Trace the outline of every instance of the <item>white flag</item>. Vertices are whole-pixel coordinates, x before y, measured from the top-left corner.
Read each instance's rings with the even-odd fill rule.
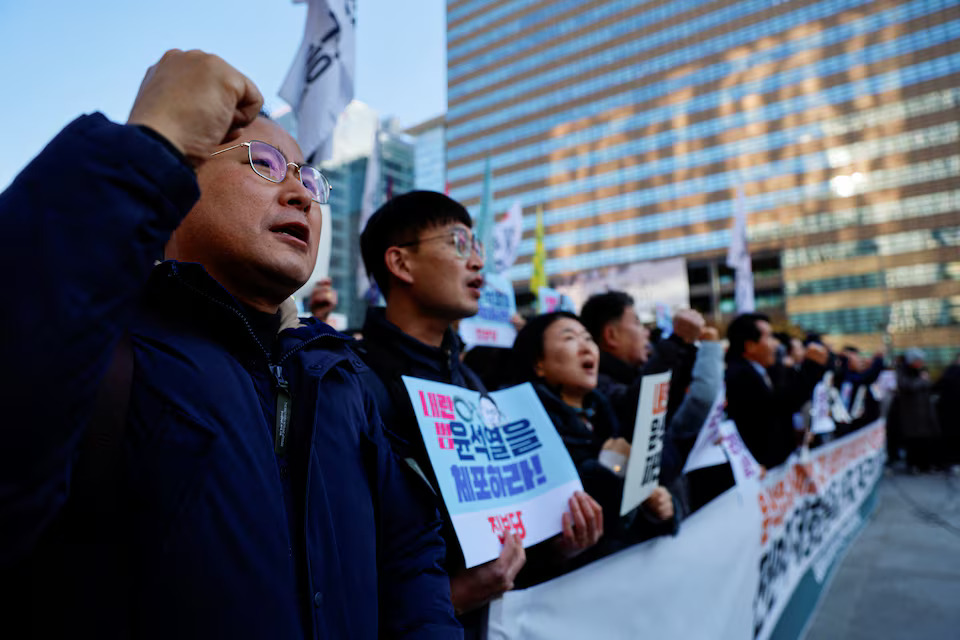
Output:
[[[515,201],[508,210],[501,220],[495,221],[494,232],[494,245],[493,249],[494,267],[495,272],[502,273],[512,266],[517,256],[522,235],[522,207],[520,201]]]
[[[297,117],[299,144],[307,159],[315,164],[332,156],[333,129],[340,114],[353,97],[355,57],[356,0],[309,0],[307,17],[303,40],[278,95],[291,105]]]
[[[383,201],[383,193],[380,187],[381,179],[380,159],[381,153],[379,123],[375,129],[373,142],[370,155],[367,162],[358,231],[362,233],[368,221],[373,214]],[[363,264],[362,257],[358,257],[357,286],[357,294],[362,298],[372,297],[371,288],[371,283],[367,275]]]
[[[754,287],[751,260],[747,243],[747,214],[744,194],[742,188],[738,186],[734,208],[734,220],[731,235],[731,241],[726,260],[727,267],[735,269],[735,301],[737,313],[753,312],[755,308]]]

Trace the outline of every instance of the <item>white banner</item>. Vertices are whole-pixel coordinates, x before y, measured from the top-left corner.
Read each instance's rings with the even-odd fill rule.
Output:
[[[755,484],[754,499],[744,500],[741,492],[729,490],[686,519],[677,537],[663,537],[629,548],[546,583],[524,590],[510,591],[490,605],[488,639],[558,640],[588,638],[707,638],[711,640],[768,640],[777,628],[776,638],[798,638],[838,558],[862,525],[871,493],[882,474],[884,450],[884,424],[882,420],[813,451],[807,465],[796,464],[796,455]],[[790,616],[781,616],[789,608]]]
[[[526,590],[509,591],[490,605],[487,638],[498,640],[671,639],[749,640],[752,636],[752,601],[758,585],[759,548],[755,541],[761,522],[758,504],[741,501],[735,491],[728,491],[686,519],[678,536],[656,538],[590,564],[574,572]]]
[[[569,296],[578,310],[592,294],[613,290],[624,291],[633,297],[635,309],[643,322],[655,321],[657,303],[662,303],[672,310],[689,307],[689,285],[685,258],[675,258],[666,260],[640,262],[627,265],[582,272],[567,278],[553,277],[558,291]]]
[[[305,156],[312,163],[316,164],[331,157],[333,132],[337,119],[354,95],[356,0],[309,0],[303,40],[279,92],[280,97],[289,103],[296,114],[299,144]]]
[[[870,426],[811,451],[809,464],[796,464],[796,455],[791,456],[790,462],[768,472],[762,482],[762,491],[758,497],[763,517],[761,536],[760,582],[754,606],[756,640],[767,640],[801,580],[812,569],[814,581],[822,587],[831,566],[852,535],[862,523],[859,509],[882,475],[885,452],[885,422],[879,420]]]
[[[644,376],[642,380],[629,460],[627,467],[620,512],[621,516],[625,515],[642,503],[653,491],[659,483],[660,463],[666,426],[666,415],[671,373],[671,372]]]

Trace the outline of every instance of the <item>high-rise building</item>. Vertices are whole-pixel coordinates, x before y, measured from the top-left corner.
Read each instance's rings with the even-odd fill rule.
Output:
[[[391,197],[412,190],[414,177],[414,149],[411,139],[401,131],[397,122],[389,119],[381,123],[376,112],[364,104],[355,101],[350,104],[338,123],[334,136],[334,156],[331,161],[323,163],[321,168],[333,187],[330,198],[331,223],[329,228],[332,235],[329,274],[338,293],[338,311],[347,317],[347,326],[354,329],[362,325],[368,303],[357,293],[361,289],[356,279],[365,277],[358,272],[361,261],[359,246],[359,228],[368,167],[371,153],[379,151],[377,181],[374,191],[373,206],[377,207]],[[373,144],[374,131],[379,136],[379,147]]]
[[[414,152],[414,178],[415,188],[443,193],[446,191],[445,161],[445,117],[441,115],[407,129],[405,133],[413,138]]]
[[[524,207],[524,242],[511,275],[520,287],[530,277],[535,207],[543,205],[549,275],[555,277],[647,260],[681,256],[687,259],[692,304],[722,322],[732,310],[733,285],[724,263],[738,188],[743,190],[759,308],[804,329],[829,333],[836,346],[850,342],[866,349],[880,348],[888,328],[896,350],[921,345],[933,362],[944,362],[960,345],[960,6],[955,0],[768,0],[651,2],[647,0],[447,0],[448,112],[446,118],[447,178],[453,196],[475,211],[480,207],[485,160],[491,160],[494,211],[501,212],[518,199]]]

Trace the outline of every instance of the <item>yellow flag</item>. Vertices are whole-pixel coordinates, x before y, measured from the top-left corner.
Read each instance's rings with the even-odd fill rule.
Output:
[[[535,247],[532,259],[532,275],[530,281],[530,290],[535,293],[542,287],[547,287],[546,263],[547,257],[544,239],[544,230],[542,206],[538,205],[536,215]]]

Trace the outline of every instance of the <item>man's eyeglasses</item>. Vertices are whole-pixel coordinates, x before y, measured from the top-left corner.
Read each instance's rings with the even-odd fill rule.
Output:
[[[293,162],[288,162],[280,150],[265,142],[253,140],[248,142],[244,142],[216,152],[212,153],[211,157],[243,146],[247,147],[250,165],[254,172],[261,177],[275,183],[281,183],[285,178],[288,165],[293,165],[297,170],[299,179],[306,189],[310,192],[312,200],[321,204],[327,204],[332,187],[328,181],[317,168],[307,165],[299,165]]]
[[[448,239],[453,238],[454,246],[457,256],[462,259],[469,259],[472,250],[483,260],[485,256],[484,247],[480,239],[463,227],[455,227],[445,233],[395,245],[399,247],[413,246],[425,242],[440,239]]]

